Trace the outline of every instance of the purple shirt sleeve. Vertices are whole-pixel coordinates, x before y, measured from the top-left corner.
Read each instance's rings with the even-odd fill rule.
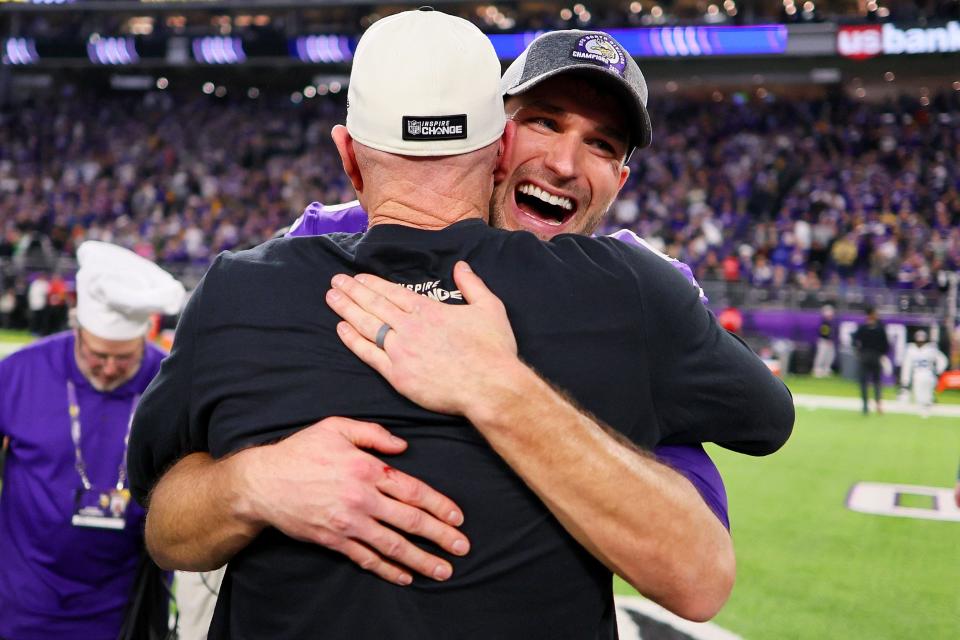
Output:
[[[728,514],[728,506],[724,483],[717,468],[701,445],[683,445],[681,446],[658,446],[653,451],[660,461],[674,469],[690,481],[716,516],[729,531],[730,526]]]
[[[326,206],[318,202],[312,202],[292,225],[286,235],[287,237],[310,236],[339,232],[348,233],[353,233],[365,231],[368,224],[367,215],[357,200],[339,205]]]
[[[675,268],[698,290],[701,301],[705,304],[709,302],[702,288],[696,280],[691,268],[686,264],[665,254],[649,244],[632,231],[626,229],[622,229],[613,233],[609,236],[625,243],[646,248],[668,262]]]

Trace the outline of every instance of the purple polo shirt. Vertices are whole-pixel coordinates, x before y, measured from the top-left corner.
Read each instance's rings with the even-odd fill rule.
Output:
[[[727,499],[724,484],[717,468],[701,446],[663,446],[655,448],[654,453],[660,460],[686,477],[695,487],[716,516],[729,530]],[[311,236],[338,232],[351,233],[364,232],[369,219],[357,200],[348,203],[328,207],[316,202],[311,203],[288,230],[286,236]],[[630,230],[619,230],[610,236],[626,243],[641,246],[656,253],[675,267],[700,291],[701,300],[706,302],[706,297],[687,265],[654,249]]]
[[[133,403],[159,370],[163,352],[149,344],[137,375],[113,392],[98,393],[80,373],[74,358],[74,333],[64,332],[39,341],[0,361],[0,435],[9,437],[0,504],[0,636],[6,640],[44,640],[64,638],[116,640],[132,587],[143,540],[144,511],[132,500],[129,505],[126,527],[121,531],[75,527],[71,524],[76,489],[80,488],[68,412],[67,379],[74,381],[80,410],[81,448],[89,479],[94,487],[114,487],[125,452],[124,440]]]

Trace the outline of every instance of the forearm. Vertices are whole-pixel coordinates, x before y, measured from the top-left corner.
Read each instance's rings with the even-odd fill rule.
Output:
[[[686,618],[702,620],[712,617],[727,599],[733,584],[735,563],[730,535],[686,479],[596,423],[520,362],[505,375],[497,376],[478,404],[467,416],[494,448],[543,501],[565,527],[592,554],[645,595]]]
[[[233,466],[234,458],[215,461],[206,453],[193,453],[183,458],[162,477],[151,494],[146,522],[146,544],[151,555],[161,568],[200,571],[212,570],[223,565],[254,538],[263,527],[241,514],[240,483],[236,482]]]

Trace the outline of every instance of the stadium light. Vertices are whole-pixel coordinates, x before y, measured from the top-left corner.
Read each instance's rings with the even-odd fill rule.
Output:
[[[340,35],[331,35],[317,34],[319,35],[302,36],[295,39],[292,43],[292,55],[303,62],[314,63],[344,63],[352,60],[353,54],[349,37]]]
[[[94,64],[109,65],[129,65],[139,62],[140,57],[137,51],[134,38],[130,37],[103,37],[95,33],[90,36],[87,45],[87,52],[89,60]]]
[[[198,62],[206,64],[239,64],[245,62],[247,58],[243,46],[241,38],[237,37],[211,36],[193,39],[192,44],[193,57]]]
[[[9,38],[5,42],[2,52],[2,56],[3,64],[14,65],[27,65],[36,63],[39,59],[36,49],[35,41],[30,38]]]

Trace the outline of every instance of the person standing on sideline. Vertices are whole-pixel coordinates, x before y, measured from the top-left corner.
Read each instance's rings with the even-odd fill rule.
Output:
[[[914,342],[908,345],[901,369],[901,386],[911,390],[914,403],[920,405],[922,418],[929,417],[938,377],[946,368],[948,363],[946,356],[935,345],[927,340],[927,332],[920,330],[915,333]]]
[[[39,273],[31,282],[28,289],[29,325],[30,332],[35,336],[42,336],[47,335],[46,331],[47,323],[47,310],[49,286],[49,281],[44,273]]]
[[[956,485],[955,488],[955,493],[954,495],[955,503],[959,509],[960,507],[960,468],[958,468]]]
[[[886,355],[889,348],[889,344],[884,325],[880,322],[875,308],[871,306],[866,309],[866,322],[859,326],[853,336],[853,343],[858,355],[860,384],[864,415],[869,414],[868,391],[868,385],[873,384],[877,413],[882,415],[881,394],[882,390],[881,371],[881,358]]]
[[[177,314],[185,298],[183,286],[159,267],[118,246],[90,241],[78,247],[78,327],[37,342],[0,361],[0,439],[9,437],[0,502],[0,636],[5,640],[47,640],[53,638],[117,640],[144,548],[144,510],[130,501],[125,462],[129,426],[139,398],[160,367],[164,353],[144,340],[152,313]]]
[[[836,352],[835,343],[834,308],[830,305],[823,305],[818,331],[818,336],[813,367],[813,377],[822,378],[830,375]]]

